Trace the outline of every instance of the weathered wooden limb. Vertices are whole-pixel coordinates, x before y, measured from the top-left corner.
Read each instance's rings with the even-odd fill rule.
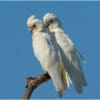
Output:
[[[49,77],[48,73],[44,73],[40,75],[36,78],[28,77],[26,80],[27,85],[26,88],[24,95],[22,98],[23,100],[27,100],[30,99],[32,93],[34,89],[36,89],[38,86],[47,81],[50,79],[50,75]]]

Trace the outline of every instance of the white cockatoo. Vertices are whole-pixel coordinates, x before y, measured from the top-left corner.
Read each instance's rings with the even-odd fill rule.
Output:
[[[52,36],[47,29],[45,24],[43,23],[44,22],[38,19],[34,17],[36,16],[32,16],[30,17],[29,17],[27,21],[27,25],[29,30],[32,34],[32,44],[34,52],[34,54],[40,63],[42,67],[44,70],[44,71],[48,72],[48,73],[50,76],[52,80],[56,90],[58,92],[59,96],[63,96],[62,95],[63,90],[68,89],[70,81],[70,80],[66,71],[63,65],[63,63],[61,59],[60,54],[58,50],[57,45],[55,45],[54,41],[52,41],[53,34]]]
[[[85,58],[82,57],[82,56],[75,47],[73,43],[64,31],[62,30],[60,21],[59,20],[55,15],[51,13],[48,13],[44,15],[43,20],[44,22],[48,28],[50,32],[54,32],[55,33],[55,37],[57,42],[59,46],[60,51],[65,67],[69,74],[73,82],[77,92],[80,93],[82,93],[82,87],[87,85],[87,83],[84,76],[83,71],[81,67],[81,63],[80,60]]]

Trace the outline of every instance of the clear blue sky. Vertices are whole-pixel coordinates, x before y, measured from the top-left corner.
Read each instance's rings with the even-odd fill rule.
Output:
[[[75,45],[78,49],[83,54],[87,61],[87,63],[83,65],[83,69],[88,83],[87,87],[83,89],[83,94],[81,95],[77,94],[73,86],[74,85],[71,85],[70,90],[66,92],[64,92],[64,94],[63,98],[100,98],[100,2],[70,2],[64,1],[66,2],[0,2],[0,98],[21,98],[23,95],[25,88],[25,79],[29,76],[36,76],[42,73],[43,71],[39,63],[33,54],[32,47],[31,35],[29,33],[26,24],[27,18],[33,14],[37,16],[38,18],[42,19],[43,15],[48,12],[51,12],[56,14],[60,19],[61,20],[63,29],[65,30],[73,41]],[[51,81],[49,81],[43,84],[34,91],[32,95],[32,98],[58,98],[58,96],[53,86]]]

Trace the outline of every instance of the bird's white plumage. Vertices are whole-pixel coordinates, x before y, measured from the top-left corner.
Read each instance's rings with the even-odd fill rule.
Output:
[[[39,61],[42,66],[43,69],[50,75],[52,79],[57,92],[60,94],[58,95],[62,95],[63,90],[69,87],[69,78],[67,78],[68,76],[63,66],[63,63],[60,56],[57,45],[55,45],[55,42],[50,39],[54,36],[50,36],[50,32],[49,34],[48,30],[46,30],[45,25],[41,20],[35,19],[35,17],[32,17],[32,16],[28,18],[27,25],[30,31],[31,28],[32,36],[32,44],[34,52],[34,54]],[[33,26],[35,27],[32,27]]]
[[[82,87],[86,85],[87,84],[84,76],[83,71],[81,67],[80,58],[83,58],[76,48],[74,47],[73,43],[67,35],[68,34],[65,34],[63,30],[62,30],[60,26],[61,26],[59,21],[57,17],[53,14],[51,13],[47,13],[44,17],[43,19],[46,24],[48,27],[49,31],[54,32],[55,32],[55,37],[57,42],[59,46],[59,48],[63,61],[65,65],[66,70],[68,71],[71,78],[72,79],[76,89],[78,93],[81,93],[82,91]]]
[[[27,24],[27,25],[29,28],[32,27],[32,26],[34,22],[32,22],[36,20],[34,15],[32,15],[29,19],[28,17]]]

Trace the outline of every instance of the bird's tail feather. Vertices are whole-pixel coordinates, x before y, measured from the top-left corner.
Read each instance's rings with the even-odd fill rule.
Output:
[[[70,74],[74,84],[77,92],[80,93],[82,93],[82,87],[87,85],[87,83],[84,76],[83,72],[80,68],[80,70],[77,70],[77,68],[71,66],[71,69]],[[81,71],[81,72],[80,73],[80,71]]]
[[[79,71],[77,67],[76,68],[73,61],[73,63],[68,60],[67,60],[65,64],[66,72],[68,69],[68,73],[70,77],[74,84],[75,88],[78,93],[82,93],[82,86],[85,86],[86,85],[86,81],[82,73],[83,73],[83,70],[81,74],[80,70],[81,72],[80,68]],[[64,60],[64,62],[65,62],[65,61]],[[80,67],[80,66],[79,65],[79,67]]]
[[[70,75],[73,82],[76,90],[78,94],[79,93],[82,93],[82,83],[81,78],[78,72],[73,69],[73,71],[72,69]]]
[[[75,88],[77,92],[77,93],[81,94],[83,92],[82,87],[82,85],[80,84],[77,83],[79,82],[74,82]]]
[[[70,78],[67,72],[64,67],[61,67],[61,75],[63,80],[64,88],[68,90],[71,82]]]
[[[49,74],[52,80],[56,90],[57,91],[59,96],[61,97],[62,95],[62,93],[64,89],[63,83],[61,75],[60,68],[59,68],[55,66],[53,67],[51,67],[48,71]]]
[[[78,78],[80,82],[83,86],[86,86],[87,84],[84,74],[81,64],[81,62],[78,55],[77,56],[77,52],[74,50],[72,50],[71,53],[72,57],[70,58],[72,58],[71,62],[72,66],[71,67],[71,71],[72,69],[74,74],[76,74],[74,75],[73,76],[74,78],[75,76],[76,75],[77,77],[75,78],[79,77]]]

